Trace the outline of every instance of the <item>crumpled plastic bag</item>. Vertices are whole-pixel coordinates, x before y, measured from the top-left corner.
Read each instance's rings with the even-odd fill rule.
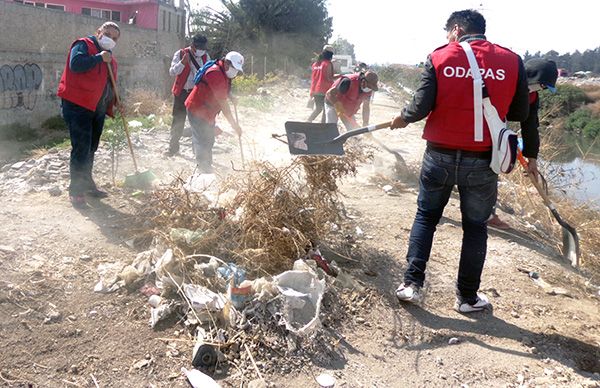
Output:
[[[297,335],[308,336],[312,335],[316,330],[320,324],[319,315],[323,296],[325,289],[325,280],[319,280],[316,274],[311,271],[295,271],[294,270],[284,272],[273,278],[277,288],[284,298],[283,318],[287,329]]]
[[[184,244],[189,247],[195,246],[202,238],[205,234],[205,231],[201,229],[197,229],[194,231],[184,228],[171,228],[170,233],[170,237],[175,243]]]

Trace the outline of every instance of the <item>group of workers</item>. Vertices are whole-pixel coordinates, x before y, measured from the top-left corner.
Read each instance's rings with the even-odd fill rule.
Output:
[[[452,12],[445,25],[447,44],[434,50],[425,62],[420,83],[411,102],[392,121],[391,129],[401,128],[426,118],[423,135],[427,145],[422,164],[416,214],[410,235],[403,282],[396,291],[397,298],[404,302],[421,303],[426,267],[431,251],[434,233],[454,187],[458,187],[463,234],[456,288],[455,309],[462,313],[481,311],[491,306],[489,299],[479,291],[481,276],[487,252],[488,223],[493,217],[497,194],[498,176],[489,168],[492,143],[488,130],[484,131],[482,139],[474,135],[475,117],[473,83],[467,56],[460,43],[469,42],[481,70],[486,92],[503,120],[520,122],[523,141],[523,154],[528,160],[528,172],[537,177],[539,89],[554,89],[558,73],[554,62],[542,59],[529,60],[526,65],[517,54],[486,39],[486,20],[475,9]],[[71,179],[69,190],[70,199],[74,207],[86,207],[86,196],[105,197],[106,193],[98,188],[92,178],[92,168],[106,113],[112,115],[115,94],[110,81],[108,65],[117,76],[117,64],[111,52],[120,37],[119,27],[114,22],[105,22],[94,35],[79,39],[72,44],[58,90],[58,95],[62,100],[62,113],[69,129],[72,147],[70,163]],[[196,34],[190,46],[174,53],[169,72],[175,79],[173,87],[173,120],[167,156],[177,154],[186,116],[192,126],[192,145],[199,172],[212,173],[212,149],[215,139],[215,118],[221,111],[233,129],[241,136],[242,130],[229,105],[232,79],[243,71],[244,57],[234,50],[217,60],[211,60],[207,52],[207,38]],[[378,75],[364,67],[350,75],[336,75],[332,62],[334,48],[327,44],[312,67],[310,94],[316,104],[307,121],[312,121],[322,113],[322,122],[335,123],[340,119],[348,130],[359,127],[354,117],[362,105],[362,126],[369,125],[370,101],[373,93],[378,90]]]

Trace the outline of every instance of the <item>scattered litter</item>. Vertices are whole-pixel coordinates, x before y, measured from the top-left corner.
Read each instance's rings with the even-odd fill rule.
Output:
[[[170,237],[173,242],[184,245],[190,247],[194,247],[197,243],[201,241],[205,233],[205,230],[197,229],[194,231],[184,228],[172,228],[170,232]]]
[[[188,370],[182,366],[181,370],[185,375],[193,388],[221,388],[219,384],[217,384],[215,380],[209,376],[196,369]]]
[[[171,315],[174,311],[175,304],[172,300],[170,302],[162,304],[155,308],[151,308],[151,315],[150,319],[149,324],[151,328],[156,328],[157,323],[165,319]]]
[[[449,339],[448,344],[451,345],[455,345],[459,343],[460,341],[457,337],[453,337]]]
[[[206,310],[213,311],[218,311],[223,309],[227,301],[224,295],[215,293],[207,288],[202,286],[190,284],[183,284],[183,290],[185,295],[189,300],[194,309],[201,312]]]
[[[317,384],[318,383],[319,384],[321,388],[332,388],[335,386],[336,380],[334,377],[328,374],[324,373],[323,373],[316,377]]]
[[[151,295],[148,300],[148,302],[151,307],[156,308],[161,304],[162,300],[162,298],[158,295]]]
[[[132,367],[134,369],[140,369],[145,368],[151,365],[153,361],[153,358],[145,358],[134,363]]]
[[[210,374],[214,373],[215,368],[218,360],[218,355],[215,349],[212,345],[205,343],[204,339],[205,335],[205,331],[199,328],[196,341],[193,351],[192,365],[197,369]]]
[[[216,179],[215,174],[193,174],[188,178],[183,187],[186,191],[197,193],[205,193],[215,183]]]
[[[120,273],[124,266],[123,263],[103,263],[99,264],[97,268],[100,279],[94,288],[94,292],[103,293],[111,293],[116,291],[124,285],[124,281],[119,281],[118,277]]]
[[[382,187],[383,191],[387,194],[389,193],[393,190],[393,186],[391,185],[385,185]]]
[[[129,127],[134,128],[138,128],[143,126],[143,123],[137,120],[132,120],[128,122]]]
[[[274,278],[277,287],[284,297],[284,305],[283,318],[287,329],[296,334],[300,335],[309,336],[314,333],[319,324],[319,315],[321,306],[321,302],[325,288],[325,280],[319,280],[315,273],[303,271],[287,271]]]
[[[358,226],[356,226],[355,231],[356,236],[359,238],[364,236],[364,231]]]
[[[44,319],[43,323],[46,324],[54,323],[59,322],[62,318],[62,314],[56,311],[52,311],[48,313]]]

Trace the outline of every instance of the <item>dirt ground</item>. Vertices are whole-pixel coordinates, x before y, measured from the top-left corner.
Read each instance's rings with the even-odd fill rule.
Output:
[[[459,387],[516,387],[535,386],[600,387],[600,296],[598,288],[588,282],[585,274],[568,266],[553,249],[534,242],[511,216],[502,214],[515,228],[509,232],[491,230],[482,287],[494,305],[493,311],[461,316],[452,309],[461,235],[460,216],[457,197],[453,197],[437,230],[427,278],[423,306],[402,306],[393,295],[405,267],[404,257],[416,206],[417,187],[411,179],[397,180],[394,170],[396,158],[367,137],[360,140],[375,148],[375,160],[361,166],[356,177],[343,181],[344,202],[353,223],[363,231],[356,235],[357,246],[349,260],[340,260],[340,265],[372,293],[368,308],[354,310],[338,329],[343,338],[336,355],[307,364],[291,373],[265,376],[275,387],[318,387],[313,377],[325,372],[336,377],[336,387]],[[94,202],[89,210],[77,211],[70,206],[65,189],[68,181],[63,177],[57,182],[63,193],[53,197],[46,191],[18,191],[5,184],[0,202],[0,312],[0,387],[186,387],[180,368],[191,367],[192,340],[181,335],[181,325],[175,321],[158,330],[150,330],[147,298],[138,292],[93,293],[98,277],[98,264],[127,263],[139,252],[131,243],[130,227],[137,223],[131,213],[133,197],[110,184],[110,169],[106,150],[101,150],[95,177],[111,195],[108,199]],[[285,145],[271,138],[271,133],[284,133],[284,121],[305,119],[309,112],[304,108],[306,91],[302,89],[276,90],[278,102],[270,113],[240,108],[246,159],[266,159],[281,164],[291,159]],[[169,137],[166,130],[143,132],[137,146],[141,166],[153,170],[165,183],[178,174],[189,175],[194,169],[189,137],[183,140],[182,155],[166,159],[162,155]],[[378,141],[399,152],[412,167],[419,164],[424,147],[419,124],[400,131],[382,130],[374,135]],[[215,153],[218,175],[223,177],[242,167],[236,137],[224,135],[218,140]],[[381,93],[375,97],[371,122],[388,121],[395,111],[379,105],[395,104]],[[519,269],[534,271],[559,293],[543,287]],[[121,155],[120,176],[132,170],[126,154]],[[219,381],[224,387],[235,386],[226,378]]]

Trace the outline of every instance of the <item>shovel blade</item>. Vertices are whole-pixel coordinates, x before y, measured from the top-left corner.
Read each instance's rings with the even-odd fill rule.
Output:
[[[292,155],[344,155],[343,142],[329,142],[339,135],[337,124],[333,123],[326,124],[288,121],[285,126],[289,149]]]

